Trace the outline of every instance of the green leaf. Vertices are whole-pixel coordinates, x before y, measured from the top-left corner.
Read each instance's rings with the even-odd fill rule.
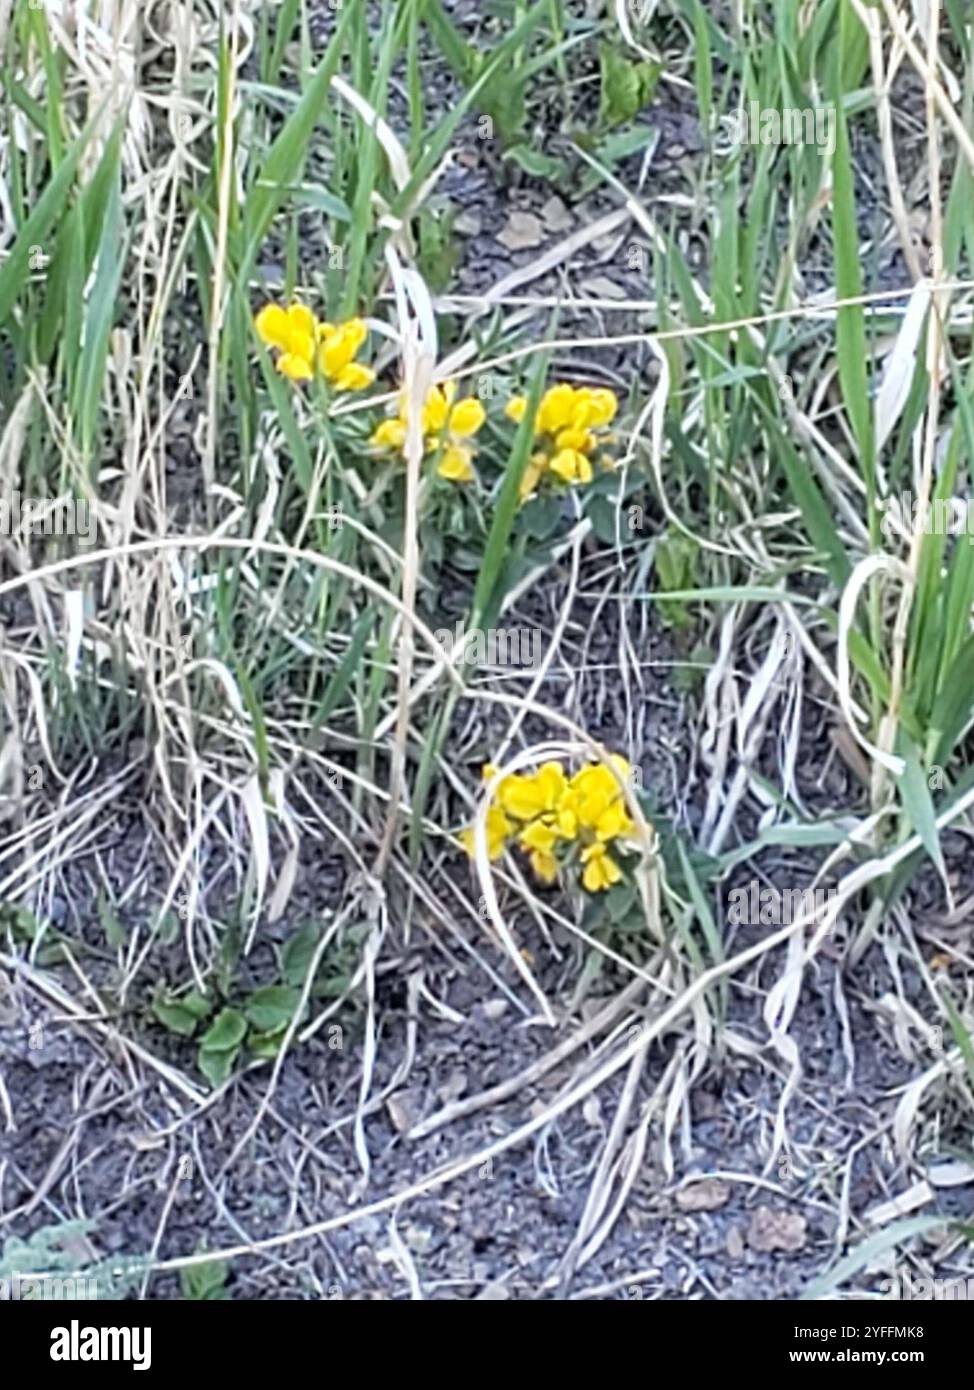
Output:
[[[934,704],[931,716],[931,738],[936,740],[932,762],[940,764],[948,758],[970,717],[974,703],[974,637],[969,637],[961,648],[951,665]]]
[[[471,627],[485,626],[483,619],[492,611],[497,611],[503,596],[497,593],[499,579],[508,561],[510,535],[520,504],[519,490],[522,477],[534,444],[534,425],[544,386],[549,354],[539,350],[531,373],[527,407],[518,428],[495,507],[493,519],[485,548],[483,563],[473,597]]]
[[[600,119],[604,125],[613,126],[632,120],[652,99],[661,73],[661,64],[648,60],[633,62],[612,44],[603,43],[600,48],[601,93],[600,100]]]
[[[217,1017],[201,1040],[201,1049],[211,1053],[235,1051],[242,1043],[247,1030],[246,1018],[238,1011],[231,1008],[224,1008]]]
[[[287,1025],[285,1024],[274,1030],[266,1032],[251,1032],[248,1036],[247,1044],[248,1050],[255,1058],[270,1059],[276,1057],[280,1052],[287,1030]]]
[[[511,160],[532,177],[544,179],[553,182],[564,180],[568,174],[568,166],[566,161],[560,157],[547,155],[535,150],[522,142],[509,147],[502,155],[502,160]]]
[[[632,879],[624,879],[611,887],[605,895],[605,904],[609,918],[613,925],[618,925],[626,918],[638,898],[638,886]]]
[[[313,923],[300,929],[284,946],[281,953],[281,967],[283,976],[288,985],[299,988],[304,984],[311,966],[320,938],[320,929]]]
[[[936,815],[925,771],[921,764],[915,746],[902,731],[898,740],[898,750],[904,758],[905,768],[898,781],[904,810],[913,830],[919,837],[949,892],[946,867],[936,824]]]
[[[0,327],[4,322],[28,279],[32,248],[45,242],[51,229],[63,214],[78,165],[94,126],[94,118],[69,151],[45,189],[32,212],[23,225],[10,250],[0,265]]]
[[[330,100],[330,81],[337,71],[345,44],[346,31],[354,17],[356,5],[344,6],[324,60],[310,81],[296,108],[288,118],[268,151],[245,205],[245,247],[239,283],[244,286],[248,280],[253,262],[275,214],[286,196],[286,190],[298,181],[307,153],[307,149],[319,117]]]
[[[184,1300],[195,1301],[227,1301],[231,1297],[225,1287],[228,1274],[228,1266],[225,1261],[215,1260],[200,1264],[189,1266],[180,1271],[180,1282]]]
[[[657,543],[654,554],[654,562],[660,590],[663,594],[686,591],[694,587],[698,555],[698,547],[692,539],[675,530],[669,530]],[[683,628],[692,625],[692,618],[687,605],[679,602],[666,602],[661,599],[657,607],[664,625]]]
[[[289,1023],[293,1017],[300,998],[300,990],[291,986],[269,985],[256,990],[245,1003],[244,1007],[247,1018],[255,1028],[263,1032],[272,1032]]]
[[[563,507],[559,498],[552,495],[538,495],[524,505],[519,515],[519,523],[532,537],[542,540],[548,540],[561,528],[563,516]]]
[[[861,465],[867,485],[867,502],[873,534],[878,528],[878,513],[874,517],[875,477],[874,439],[868,377],[869,356],[865,328],[865,313],[862,304],[845,305],[837,311],[836,340],[839,377],[843,400],[858,445]],[[833,161],[832,220],[837,298],[856,299],[864,293],[856,212],[854,174],[843,101],[836,101],[836,145]]]
[[[624,509],[620,509],[616,499],[603,496],[590,495],[585,504],[585,513],[591,523],[593,534],[602,544],[614,546],[620,543],[626,543],[631,537]]]
[[[163,999],[156,999],[152,1005],[153,1013],[160,1023],[171,1032],[184,1037],[191,1037],[197,1026],[199,1019],[178,1001]]]
[[[89,460],[92,454],[96,425],[101,408],[105,370],[110,336],[118,307],[118,291],[125,260],[123,248],[124,231],[119,170],[110,188],[93,283],[85,310],[84,343],[74,379],[72,413],[83,456]]]
[[[239,1049],[212,1051],[201,1046],[198,1056],[198,1065],[200,1070],[214,1088],[221,1086],[229,1078],[238,1054]]]

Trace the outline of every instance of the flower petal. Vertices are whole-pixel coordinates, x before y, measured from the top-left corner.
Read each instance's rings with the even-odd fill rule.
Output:
[[[370,442],[373,446],[384,450],[399,451],[404,447],[406,436],[406,425],[398,418],[385,420],[378,426],[371,437]]]
[[[573,482],[579,477],[580,465],[585,457],[573,449],[561,449],[551,460],[549,466],[552,472],[563,481],[567,483]]]
[[[299,355],[291,353],[283,353],[277,361],[277,370],[284,376],[293,381],[303,381],[312,379],[313,374],[309,361],[305,358]]]
[[[472,463],[471,449],[462,446],[450,445],[445,448],[437,468],[438,475],[447,480],[466,483],[472,481],[475,475]]]
[[[483,405],[479,400],[472,398],[467,398],[452,408],[449,418],[448,428],[451,434],[462,438],[474,436],[484,425],[486,418],[486,413]]]
[[[621,880],[622,874],[620,868],[607,852],[604,845],[597,843],[587,847],[582,854],[582,862],[585,866],[582,879],[583,887],[590,892],[604,891]]]
[[[261,309],[254,319],[255,329],[262,342],[285,351],[288,345],[289,323],[287,312],[280,305],[268,304]]]
[[[372,369],[362,364],[353,362],[344,368],[335,383],[337,389],[343,391],[357,391],[365,389],[375,381],[375,374]]]
[[[546,884],[551,885],[557,880],[558,872],[558,862],[554,855],[537,849],[529,856],[529,862],[536,877]]]
[[[549,853],[553,848],[557,840],[556,830],[540,819],[531,822],[522,832],[519,837],[519,842],[524,848]]]
[[[309,337],[313,339],[315,335],[316,325],[316,319],[311,309],[301,303],[291,304],[287,311],[289,330]]]
[[[345,369],[352,361],[364,341],[365,327],[361,320],[352,320],[338,328],[321,343],[318,354],[320,367],[323,373],[329,380],[337,381]]]
[[[449,411],[449,402],[443,390],[437,386],[432,386],[427,396],[423,411],[423,434],[428,435],[434,435],[439,433],[445,425]],[[447,382],[447,389],[453,384]]]
[[[541,432],[554,433],[572,423],[573,412],[576,402],[576,393],[573,387],[567,384],[560,384],[549,389],[542,398],[538,416],[538,427]]]
[[[519,486],[519,495],[521,500],[525,501],[535,492],[547,465],[547,457],[535,455],[528,461]]]

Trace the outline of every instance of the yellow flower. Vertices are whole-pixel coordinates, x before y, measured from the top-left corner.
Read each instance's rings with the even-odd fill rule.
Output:
[[[498,799],[505,812],[519,820],[526,821],[556,811],[567,788],[564,771],[558,762],[549,762],[541,766],[536,773],[528,776],[516,775],[503,779],[498,790]]]
[[[515,775],[502,779],[498,791],[498,800],[505,813],[520,820],[529,820],[542,813],[545,808],[543,795],[539,790],[535,776]]]
[[[448,424],[449,431],[455,437],[470,437],[479,432],[486,420],[486,413],[482,403],[474,398],[466,398],[453,407],[450,413]]]
[[[365,389],[375,380],[372,370],[354,360],[367,338],[367,327],[361,319],[353,319],[341,325],[319,323],[310,309],[301,303],[286,307],[270,304],[263,307],[255,317],[255,328],[262,342],[278,350],[277,371],[294,381],[312,380],[317,371],[339,391],[355,391]]]
[[[393,451],[399,451],[404,447],[406,436],[406,425],[398,418],[383,421],[374,432],[371,441],[373,445],[384,450]]]
[[[440,433],[447,421],[451,403],[456,393],[456,384],[448,381],[443,388],[435,385],[431,387],[423,407],[422,418],[423,433],[427,436],[434,436]],[[404,392],[400,394],[400,412],[405,412],[407,404]]]
[[[309,359],[297,353],[284,353],[277,359],[277,370],[292,381],[306,381],[313,379],[313,370]]]
[[[255,327],[258,335],[265,344],[278,350],[277,370],[294,381],[311,379],[313,372],[315,322],[312,312],[305,305],[295,304],[286,309],[276,305],[267,305],[255,317]]]
[[[486,814],[486,826],[488,857],[492,862],[497,860],[503,852],[507,838],[514,832],[514,827],[499,807],[491,805]],[[460,832],[459,838],[468,855],[473,858],[475,853],[473,828],[466,828]]]
[[[558,838],[556,830],[541,818],[530,823],[519,835],[519,842],[522,847],[544,853],[552,852]]]
[[[553,854],[542,851],[535,851],[529,857],[529,862],[535,875],[546,884],[552,884],[556,881],[558,874],[558,862]]]
[[[471,397],[456,401],[457,388],[453,381],[431,387],[423,406],[421,422],[426,454],[440,454],[437,466],[438,475],[448,480],[463,483],[472,481],[476,477],[473,465],[474,449],[470,443],[486,422],[486,413],[481,401]],[[372,446],[382,451],[401,452],[405,445],[408,426],[408,401],[404,392],[400,396],[397,416],[380,424],[371,437]]]
[[[588,483],[592,478],[592,468],[588,458],[576,449],[568,448],[562,448],[550,461],[549,466],[550,470],[567,483],[577,482]]]
[[[548,466],[548,457],[543,453],[535,453],[529,460],[526,466],[520,482],[519,491],[520,499],[525,500],[535,492]]]
[[[553,434],[573,423],[576,400],[576,389],[567,383],[551,387],[543,396],[539,407],[536,430],[541,433]]]
[[[490,859],[498,858],[511,838],[527,853],[535,876],[546,884],[556,883],[561,867],[557,851],[559,842],[579,841],[583,888],[590,892],[602,892],[621,880],[622,870],[607,848],[610,841],[634,835],[635,827],[628,813],[624,792],[612,770],[625,780],[632,776],[629,764],[620,755],[609,755],[610,766],[600,763],[585,765],[569,780],[560,761],[548,761],[529,774],[513,774],[500,779],[486,820]],[[473,853],[473,832],[466,829],[460,837],[469,854]],[[485,782],[492,782],[498,769],[486,763],[481,771]]]
[[[547,472],[564,484],[588,484],[593,476],[591,457],[606,438],[599,434],[613,421],[618,409],[618,401],[613,391],[603,388],[575,387],[565,382],[550,387],[541,398],[534,424],[534,434],[542,447],[533,454],[526,467],[519,490],[522,502],[534,494]],[[514,396],[504,409],[509,418],[518,423],[524,418],[528,402],[524,396]],[[599,460],[602,467],[611,467],[611,460],[602,455]]]
[[[635,827],[628,813],[623,793],[609,768],[600,763],[583,768],[572,780],[568,795],[565,800],[564,813],[574,814],[581,829],[593,833],[598,841],[603,842],[619,837],[634,834]],[[628,763],[616,754],[610,758],[622,777],[628,778],[631,772]]]
[[[597,892],[606,890],[621,880],[622,874],[618,865],[610,856],[604,844],[597,842],[590,845],[583,850],[581,858],[584,866],[582,879],[583,887],[590,892]]]
[[[467,447],[456,445],[449,445],[444,448],[443,453],[437,467],[438,475],[450,481],[465,482],[471,481],[475,475],[472,463],[472,451]]]
[[[569,450],[587,455],[591,453],[595,443],[595,437],[589,430],[572,427],[559,431],[555,438],[555,444],[558,450]]]
[[[598,428],[608,426],[615,417],[618,409],[618,399],[612,391],[604,388],[584,388],[576,393],[576,400],[572,423],[576,428],[591,427]]]

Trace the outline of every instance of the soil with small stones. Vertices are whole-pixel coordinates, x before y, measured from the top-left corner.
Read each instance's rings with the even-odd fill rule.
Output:
[[[893,964],[907,999],[923,1010],[923,985],[901,947],[890,937],[849,975],[825,954],[806,978],[791,1035],[801,1050],[805,1072],[787,1111],[788,1148],[769,1166],[770,1139],[787,1069],[768,1049],[756,979],[730,989],[728,1035],[665,1143],[655,1128],[622,1213],[597,1251],[562,1286],[563,1260],[576,1234],[621,1085],[619,1076],[529,1138],[436,1190],[319,1235],[300,1236],[302,1229],[395,1194],[511,1134],[583,1074],[589,1061],[584,1050],[517,1095],[414,1142],[403,1134],[445,1104],[476,1094],[520,1072],[559,1038],[472,969],[455,970],[421,947],[379,977],[376,1005],[381,1029],[369,1110],[357,1145],[352,1124],[364,1057],[354,1021],[338,1034],[319,1034],[286,1060],[257,1135],[235,1153],[268,1087],[268,1068],[249,1069],[212,1107],[197,1109],[161,1076],[82,1026],[67,1024],[16,981],[4,1000],[0,1066],[10,1100],[12,1126],[4,1133],[0,1212],[6,1234],[26,1235],[57,1220],[93,1217],[90,1245],[96,1257],[115,1259],[155,1251],[157,1259],[293,1235],[294,1241],[233,1260],[227,1289],[236,1298],[487,1298],[701,1298],[790,1299],[834,1262],[843,1240],[868,1228],[868,1212],[909,1185],[910,1171],[892,1151],[889,1128],[898,1087],[917,1074],[919,1058],[900,1054],[878,1003],[894,991]],[[936,1191],[926,1213],[971,1218],[974,1185]],[[671,1057],[671,1039],[650,1048],[630,1129]],[[540,939],[525,939],[549,988],[568,973]],[[179,1297],[176,1276],[159,1273],[149,1282],[149,1298]],[[937,1273],[971,1274],[962,1252]],[[781,969],[780,951],[764,962],[765,984]],[[939,1135],[944,1158],[963,1132]],[[160,1047],[158,1033],[145,1039],[159,1056],[180,1049]],[[493,964],[511,987],[511,971],[495,952]],[[881,1270],[852,1283],[873,1288]],[[419,977],[428,992],[410,994],[409,982]],[[852,1226],[838,1228],[840,1208]]]

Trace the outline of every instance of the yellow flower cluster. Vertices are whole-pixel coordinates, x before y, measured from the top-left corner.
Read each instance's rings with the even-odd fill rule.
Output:
[[[511,839],[529,853],[529,861],[536,876],[549,885],[557,879],[560,861],[555,849],[579,848],[583,887],[591,893],[607,890],[622,879],[622,871],[609,852],[611,842],[633,836],[635,830],[620,785],[610,769],[602,763],[587,765],[569,779],[561,763],[554,761],[543,764],[531,775],[512,775],[502,779],[486,817],[488,855],[492,861],[499,858]],[[624,781],[631,777],[630,765],[620,756],[612,755],[610,760]],[[460,839],[471,858],[474,852],[473,828],[462,831]],[[495,770],[490,764],[484,768],[484,778],[489,781]]]
[[[521,499],[527,499],[535,492],[545,475],[552,475],[562,483],[590,483],[593,475],[591,458],[596,448],[608,439],[602,431],[610,425],[618,410],[618,399],[612,391],[604,388],[577,388],[565,383],[552,386],[542,397],[534,424],[534,433],[539,446],[528,461],[520,487]],[[529,403],[525,396],[516,396],[507,404],[506,411],[509,418],[520,424]]]
[[[289,379],[296,382],[312,380],[317,373],[339,391],[357,391],[367,388],[374,380],[374,371],[354,360],[368,337],[368,331],[362,319],[355,318],[339,325],[318,321],[311,309],[301,304],[293,304],[286,308],[269,303],[255,316],[255,329],[262,342],[278,351],[277,370]]]
[[[486,414],[481,401],[470,397],[457,401],[457,383],[450,381],[441,386],[433,386],[428,393],[422,412],[422,430],[427,454],[439,454],[437,472],[442,478],[461,483],[472,481],[475,475],[473,466],[474,450],[472,441],[485,423]],[[403,452],[408,426],[408,402],[404,391],[400,396],[397,416],[382,422],[372,435],[371,442],[376,449],[391,452]]]

